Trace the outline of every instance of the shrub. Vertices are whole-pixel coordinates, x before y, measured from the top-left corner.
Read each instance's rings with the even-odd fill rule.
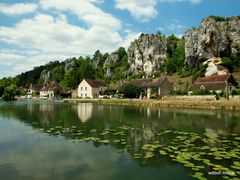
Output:
[[[135,98],[139,97],[141,93],[143,90],[143,88],[130,84],[127,84],[124,88],[122,93],[123,93],[125,98]]]
[[[231,91],[231,95],[240,95],[240,89],[234,89]]]
[[[233,63],[231,59],[232,58],[226,57],[224,57],[220,60],[222,60],[222,65],[229,69],[230,72],[234,71],[233,70]]]
[[[219,93],[217,94],[221,97],[225,97],[226,95],[224,90],[223,90]]]
[[[15,100],[15,96],[17,95],[16,86],[15,85],[11,85],[9,86],[4,89],[3,96],[3,100],[6,101],[11,101]]]
[[[193,95],[210,95],[211,93],[209,90],[205,89],[196,89],[194,90],[193,91]]]

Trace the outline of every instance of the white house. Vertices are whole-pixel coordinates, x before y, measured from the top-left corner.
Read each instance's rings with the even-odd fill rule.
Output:
[[[57,95],[59,95],[64,91],[63,89],[57,82],[53,81],[49,83],[44,85],[42,89],[40,91],[40,98],[44,99],[47,98],[51,98]]]
[[[35,96],[38,95],[39,95],[40,90],[43,86],[43,84],[30,84],[27,94],[27,98],[32,98],[35,94]]]
[[[99,95],[104,93],[103,92],[107,89],[107,88],[103,82],[102,81],[86,79],[83,79],[79,85],[78,88],[78,97],[83,98],[99,98]]]

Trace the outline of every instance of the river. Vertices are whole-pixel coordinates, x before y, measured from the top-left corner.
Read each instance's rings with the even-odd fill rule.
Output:
[[[0,102],[0,179],[9,180],[55,179],[118,180],[135,179],[139,180],[174,179],[186,180],[191,179],[207,179],[240,178],[240,112],[215,110],[151,108],[145,107],[136,107],[82,103],[78,104],[28,101],[9,102]]]

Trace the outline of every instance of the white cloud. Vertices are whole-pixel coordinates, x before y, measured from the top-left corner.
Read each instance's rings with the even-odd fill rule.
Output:
[[[72,0],[71,3],[64,0],[40,0],[40,4],[42,8],[51,12],[52,9],[57,10],[59,15],[55,17],[51,15],[40,13],[35,15],[33,18],[23,19],[14,26],[9,27],[7,26],[0,26],[0,42],[4,44],[8,44],[16,46],[15,50],[7,51],[0,50],[0,66],[12,66],[12,73],[8,75],[17,74],[31,69],[35,66],[45,64],[52,60],[63,60],[69,57],[91,55],[98,49],[104,52],[110,52],[115,50],[120,46],[126,46],[139,34],[131,31],[125,32],[125,35],[121,36],[119,32],[122,28],[122,24],[120,20],[117,19],[110,14],[106,13],[88,0]],[[65,12],[69,12],[73,13],[83,22],[87,24],[87,27],[70,24],[66,15],[64,15]],[[22,51],[18,51],[19,47]],[[1,76],[5,72],[1,72]],[[6,68],[5,75],[7,70]]]
[[[93,3],[100,4],[104,3],[104,0],[88,0]]]
[[[0,13],[6,14],[9,15],[17,15],[29,13],[35,12],[37,9],[37,4],[29,3],[17,3],[12,5],[8,5],[1,3],[0,4]]]
[[[157,30],[158,30],[164,34],[168,35],[173,34],[174,34],[178,37],[180,38],[182,37],[184,32],[187,27],[179,22],[178,20],[172,20],[168,22],[163,24],[163,25],[157,28]]]
[[[69,1],[63,0],[40,0],[40,3],[44,9],[56,9],[60,11],[68,11],[75,14],[79,19],[84,21],[89,27],[94,26],[101,26],[101,28],[110,28],[114,30],[120,29],[121,25],[121,21],[117,19],[110,14],[106,13],[96,6],[89,0],[71,0],[71,4]]]
[[[154,18],[158,13],[158,11],[156,9],[157,4],[160,3],[168,3],[185,2],[189,2],[193,4],[197,4],[201,2],[203,0],[115,0],[115,6],[117,9],[124,10],[128,10],[134,18],[142,22],[145,22],[150,20]]]
[[[176,20],[172,20],[174,21],[168,23],[166,26],[166,28],[170,31],[174,32],[175,31],[182,31],[187,28],[185,27],[187,26],[185,26],[181,24],[180,23],[180,22]]]
[[[121,47],[125,47],[126,49],[130,46],[131,42],[132,42],[139,37],[141,33],[139,32],[134,32],[130,30],[125,30],[126,35],[123,40],[121,44],[120,45]]]
[[[157,15],[157,11],[156,11],[155,7],[157,3],[157,1],[155,0],[116,0],[116,4],[115,7],[122,10],[128,10],[134,18],[143,22],[145,22],[153,18]]]

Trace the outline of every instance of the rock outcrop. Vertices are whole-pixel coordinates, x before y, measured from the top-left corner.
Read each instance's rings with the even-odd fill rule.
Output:
[[[202,62],[215,57],[222,57],[227,56],[230,54],[234,56],[236,55],[240,48],[240,17],[231,17],[226,19],[222,19],[217,17],[212,17],[210,16],[202,21],[200,27],[191,29],[185,32],[185,46],[186,64],[190,67],[199,67],[200,62]]]
[[[210,59],[204,62],[203,64],[207,65],[207,67],[205,75],[206,77],[214,75],[223,75],[229,73],[229,70],[225,67],[222,65],[221,65],[222,63],[221,58],[213,58],[211,59]]]
[[[148,75],[152,74],[155,71],[159,70],[160,67],[162,63],[166,60],[166,56],[167,44],[165,36],[155,35],[141,34],[139,38],[133,42],[131,44],[129,48],[128,49],[128,61],[130,65],[130,69],[133,73],[144,72]]]
[[[65,69],[64,67],[65,72],[69,72],[73,70],[76,66],[76,64],[74,60],[69,60],[71,61],[67,61],[65,65]]]
[[[104,68],[106,72],[106,76],[108,76],[108,77],[112,75],[113,71],[113,65],[119,61],[120,59],[118,55],[119,54],[113,53],[110,55],[109,55],[104,64],[103,67]]]
[[[44,84],[48,83],[49,81],[50,75],[50,71],[46,70],[43,70],[40,75],[40,78],[44,80]]]

